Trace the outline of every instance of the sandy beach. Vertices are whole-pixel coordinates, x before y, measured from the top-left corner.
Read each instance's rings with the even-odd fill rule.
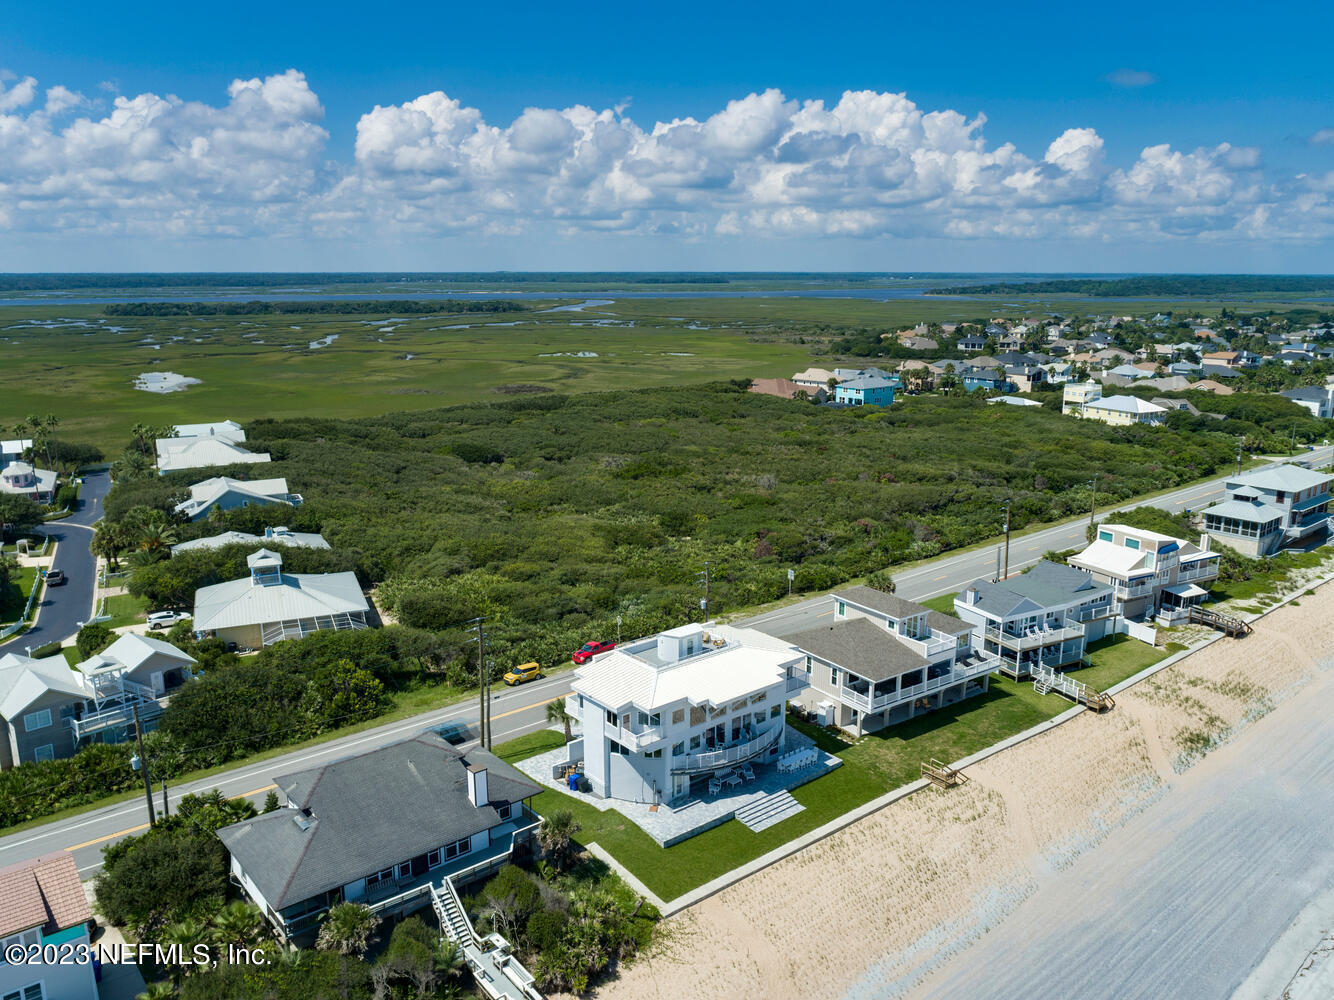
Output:
[[[1334,625],[1334,585],[1258,620],[1251,637],[1216,642],[1118,696],[1116,709],[1103,716],[1087,714],[967,769],[970,782],[957,790],[918,792],[664,922],[662,941],[596,994],[606,1000],[738,996],[778,998],[929,996],[965,962],[951,963],[1035,896],[1035,902],[1083,871],[1085,864],[1122,846],[1121,839],[1097,849],[1131,825],[1148,827],[1191,793],[1205,809],[1212,801],[1207,783],[1225,777],[1230,760],[1246,760],[1246,750],[1266,747],[1290,725],[1310,728],[1311,705],[1292,697],[1309,686],[1334,693]]]

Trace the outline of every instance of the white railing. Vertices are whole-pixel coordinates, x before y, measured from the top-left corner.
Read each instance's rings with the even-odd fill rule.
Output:
[[[889,692],[872,697],[845,687],[841,689],[840,696],[845,704],[866,711],[878,711],[944,688],[970,680],[1000,668],[1000,658],[994,655],[987,655],[967,666],[955,666],[950,672],[934,678],[929,678],[918,684],[900,688],[893,692]]]
[[[719,750],[696,754],[689,754],[673,757],[671,770],[675,772],[705,770],[743,762],[762,752],[775,743],[781,734],[783,726],[779,724],[749,742]]]
[[[1046,624],[1016,632],[991,625],[986,626],[986,635],[1008,645],[1022,647],[1037,644],[1049,644],[1083,636],[1084,629],[1074,626],[1050,626]]]
[[[895,637],[924,658],[930,659],[943,653],[951,652],[958,644],[954,636],[938,637],[933,633],[930,639],[916,638],[896,633]]]
[[[316,631],[332,629],[349,629],[358,630],[367,628],[364,618],[350,612],[343,612],[338,614],[313,617],[268,624],[263,627],[261,633],[262,645],[269,645],[288,638],[302,638]]]
[[[38,592],[45,586],[44,579],[38,571],[34,578],[33,585],[23,612],[17,621],[0,631],[0,639],[13,635],[24,627],[31,611]]]
[[[664,739],[664,730],[660,727],[649,727],[638,731],[618,728],[616,738],[618,742],[637,750],[642,750]]]

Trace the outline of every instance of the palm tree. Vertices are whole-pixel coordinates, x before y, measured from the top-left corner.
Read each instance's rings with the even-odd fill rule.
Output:
[[[461,945],[454,941],[443,937],[435,953],[435,968],[438,973],[444,976],[446,980],[454,980],[459,976],[465,967],[465,958]]]
[[[147,442],[151,439],[153,430],[150,426],[141,422],[133,425],[130,432],[135,443],[146,458],[148,454]]]
[[[137,994],[135,1000],[170,1000],[176,996],[175,987],[168,981],[160,981],[147,985],[144,991]]]
[[[144,455],[137,452],[127,450],[125,454],[111,466],[111,474],[114,481],[119,482],[129,482],[146,478],[152,470],[152,465]]]
[[[177,945],[185,956],[191,956],[196,946],[209,944],[211,932],[207,924],[194,918],[187,918],[183,920],[165,927],[161,933],[161,941],[168,945]],[[175,967],[187,974],[200,967],[193,964],[187,963]]]
[[[357,903],[343,903],[332,907],[325,916],[316,940],[316,948],[346,956],[357,955],[364,953],[372,938],[379,919],[367,906]]]
[[[560,698],[548,703],[546,707],[546,719],[548,723],[563,725],[565,742],[569,743],[572,738],[571,724],[574,717],[568,712],[565,698]]]
[[[150,553],[162,553],[167,551],[178,539],[175,527],[169,524],[164,517],[145,520],[139,529],[139,550]]]
[[[229,946],[252,947],[265,933],[264,919],[258,907],[241,900],[236,900],[224,907],[212,920],[212,939],[225,952]]]
[[[56,427],[60,422],[60,418],[53,414],[47,414],[42,419],[43,425],[50,435],[52,444],[53,458],[52,469],[59,460],[58,441],[55,431]]]
[[[35,414],[27,416],[27,422],[33,433],[35,448],[39,442],[45,451],[47,467],[51,468],[53,464],[49,439],[45,429],[44,418]]]
[[[582,829],[576,820],[572,811],[565,809],[556,809],[543,818],[537,832],[539,844],[557,868],[563,868],[567,862],[571,853],[573,837]]]

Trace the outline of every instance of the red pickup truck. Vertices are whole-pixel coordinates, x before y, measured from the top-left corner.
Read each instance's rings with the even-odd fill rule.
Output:
[[[596,655],[612,650],[616,646],[616,642],[607,642],[593,641],[585,644],[572,654],[572,661],[576,664],[584,664]]]

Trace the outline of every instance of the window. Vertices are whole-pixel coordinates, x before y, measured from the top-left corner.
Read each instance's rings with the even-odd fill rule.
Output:
[[[831,667],[830,670],[830,684],[836,687],[838,686],[838,673],[837,668]]]
[[[45,996],[42,983],[39,982],[25,985],[21,990],[17,990],[4,994],[2,1000],[45,1000]]]
[[[438,868],[443,862],[443,853],[442,848],[427,852],[427,862],[428,870]]]
[[[808,654],[805,658],[805,671],[808,677],[811,675],[812,669],[812,659]]]
[[[411,862],[405,862],[396,866],[397,874],[397,878],[402,879],[409,878],[412,874],[412,866]]]
[[[28,930],[0,939],[0,964],[4,964],[4,953],[11,945],[36,945],[41,943],[40,927]]]
[[[661,725],[661,713],[652,713],[650,716],[650,726],[657,727]]]
[[[681,741],[672,745],[672,756],[680,756],[685,754],[685,742]]]
[[[512,813],[512,804],[507,802],[501,804],[496,807],[496,812],[500,819],[505,820],[510,820]]]
[[[685,718],[685,713],[684,709],[678,709],[673,711],[672,716],[672,725],[679,725],[683,723]]]
[[[464,855],[471,851],[471,842],[470,838],[463,838],[445,846],[443,849],[445,857],[448,860]]]
[[[38,711],[26,714],[24,717],[24,726],[26,732],[31,732],[51,726],[51,713],[50,709],[43,709]]]
[[[838,601],[837,606],[837,612],[839,616],[844,616],[846,613],[846,609],[845,602],[841,601]]]
[[[750,703],[755,704],[763,702],[767,699],[767,692],[762,691],[754,694],[750,697]]]
[[[32,760],[56,760],[56,749],[54,745],[50,743],[43,743],[41,746],[32,748]]]
[[[763,710],[758,712],[754,713],[754,720],[756,724],[760,724],[766,719],[766,714]]]
[[[1102,531],[1100,530],[1098,534],[1099,540],[1103,541],[1112,542],[1114,537],[1111,531]]]
[[[770,708],[769,714],[770,718],[777,718],[781,713],[781,706],[775,705]]]
[[[659,748],[654,750],[645,752],[643,756],[647,759],[661,759],[662,755],[662,749]]]
[[[373,889],[394,879],[394,868],[390,867],[377,872],[367,878],[367,889]]]
[[[626,756],[631,752],[624,746],[613,740],[609,740],[608,742],[610,753]]]
[[[1127,538],[1125,542],[1125,547],[1133,550],[1137,550],[1141,547],[1139,541],[1135,539]]]
[[[700,749],[701,743],[701,735],[694,735],[690,737],[690,747],[691,751]]]
[[[606,714],[606,720],[609,725],[616,726],[618,720],[615,712],[607,709]]]

